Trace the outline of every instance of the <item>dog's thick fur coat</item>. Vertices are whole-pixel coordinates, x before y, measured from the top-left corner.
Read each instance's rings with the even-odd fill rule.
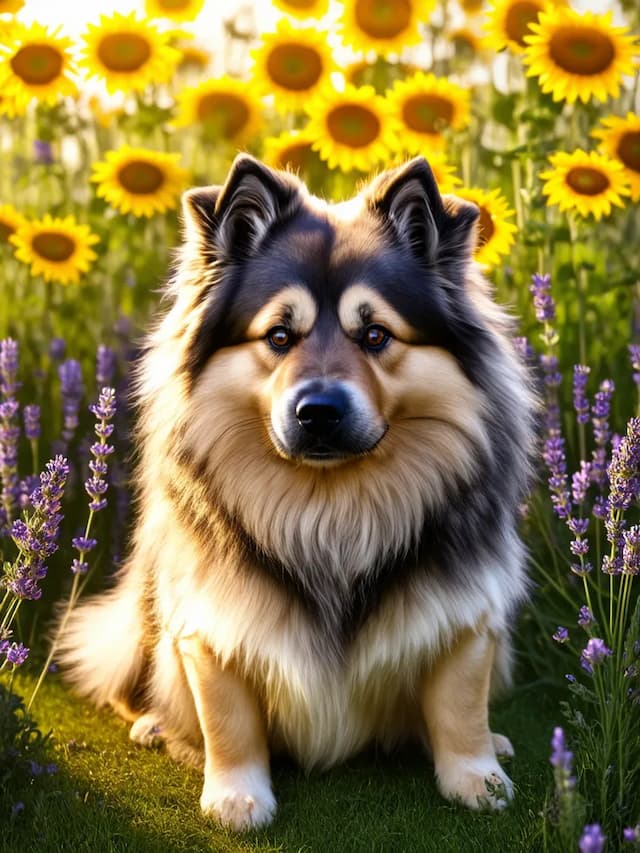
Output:
[[[490,681],[508,679],[511,621],[526,592],[523,548],[516,532],[516,514],[527,484],[533,399],[510,341],[510,325],[471,258],[478,210],[454,197],[441,196],[424,159],[383,174],[349,203],[330,205],[310,196],[297,179],[242,156],[237,159],[224,186],[191,190],[184,199],[185,241],[169,290],[170,307],[150,339],[139,377],[141,459],[139,466],[140,518],[132,553],[114,588],[85,602],[73,615],[63,638],[60,659],[78,691],[134,720],[131,736],[144,744],[159,731],[172,755],[204,766],[203,811],[238,829],[266,823],[276,809],[269,776],[269,750],[286,749],[307,767],[339,762],[374,739],[390,745],[408,737],[419,737],[431,751],[441,792],[475,807],[482,801],[499,808],[511,797],[511,783],[495,757],[511,745],[487,727]]]

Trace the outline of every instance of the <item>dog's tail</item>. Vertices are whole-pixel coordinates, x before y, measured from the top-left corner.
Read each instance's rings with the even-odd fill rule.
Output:
[[[144,599],[150,594],[141,581],[142,567],[130,565],[125,567],[116,586],[81,602],[66,618],[63,614],[59,623],[59,635],[54,660],[61,665],[64,676],[74,687],[78,693],[91,699],[98,705],[110,704],[127,719],[135,719],[144,709],[144,694],[148,662]]]

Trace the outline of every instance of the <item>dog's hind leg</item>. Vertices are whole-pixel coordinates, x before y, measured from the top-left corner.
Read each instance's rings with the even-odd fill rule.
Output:
[[[426,677],[422,692],[422,707],[433,754],[437,779],[442,794],[449,799],[458,799],[471,808],[490,807],[496,809],[503,808],[513,796],[512,784],[497,760],[493,737],[488,726],[488,704],[495,640],[485,629],[478,633],[469,630],[460,635],[455,645],[440,657]]]
[[[247,683],[233,671],[221,667],[211,652],[196,636],[178,639],[178,647],[187,679],[192,692],[205,747],[204,785],[200,803],[204,813],[215,817],[223,824],[237,830],[245,830],[269,823],[274,815],[276,804],[271,787],[268,750],[265,725],[257,699]]]

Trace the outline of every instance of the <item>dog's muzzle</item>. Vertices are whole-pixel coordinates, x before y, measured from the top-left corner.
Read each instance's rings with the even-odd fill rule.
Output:
[[[364,454],[374,448],[386,431],[387,425],[374,410],[361,392],[349,383],[337,380],[316,379],[303,381],[287,391],[272,412],[272,439],[279,452],[288,457],[311,462],[330,462]]]

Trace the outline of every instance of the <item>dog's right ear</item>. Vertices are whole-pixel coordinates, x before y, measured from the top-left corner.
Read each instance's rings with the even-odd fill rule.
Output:
[[[302,201],[301,184],[294,176],[273,171],[249,155],[241,154],[236,157],[224,185],[192,189],[183,195],[184,218],[187,229],[187,239],[195,233],[201,248],[218,260],[241,262],[255,254],[275,223],[285,221],[297,210]]]

